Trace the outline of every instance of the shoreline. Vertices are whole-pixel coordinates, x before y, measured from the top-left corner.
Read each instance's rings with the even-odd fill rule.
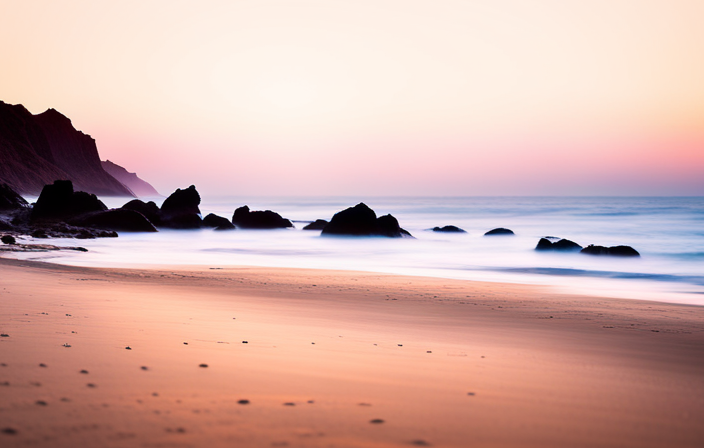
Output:
[[[356,272],[285,268],[164,266],[158,269],[85,268],[35,261],[0,258],[0,333],[9,335],[0,339],[0,384],[6,399],[0,406],[0,427],[16,429],[16,434],[0,434],[4,446],[74,446],[78,444],[109,446],[148,446],[168,444],[182,446],[332,446],[699,446],[704,440],[699,424],[704,413],[704,308],[696,305],[569,295],[534,286]]]

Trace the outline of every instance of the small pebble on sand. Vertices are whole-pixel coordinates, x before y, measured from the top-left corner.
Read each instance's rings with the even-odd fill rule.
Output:
[[[40,363],[39,366],[40,367],[46,368],[47,366],[46,364],[42,363]]]
[[[208,364],[200,364],[199,367],[203,368],[207,368],[208,366]]]
[[[467,395],[470,396],[474,396],[476,395],[475,392],[468,392]]]
[[[129,346],[125,347],[126,350],[131,350],[133,349]]]
[[[141,366],[141,370],[145,370],[144,371],[148,370],[148,367],[146,366]]]
[[[2,333],[1,335],[0,333],[0,337],[9,337],[9,334]]]
[[[288,402],[284,403],[284,406],[295,406],[295,403],[291,402]]]
[[[88,374],[89,372],[86,370],[82,370],[78,373],[84,374]]]
[[[382,419],[374,419],[369,421],[371,422],[369,423],[376,424],[380,424],[384,423],[384,420]]]
[[[39,400],[34,404],[42,406],[47,406],[47,403],[45,401]]]
[[[188,342],[183,342],[184,345],[188,345]]]
[[[87,387],[91,388],[95,388],[96,386],[96,385],[92,383],[88,383],[87,386]]]
[[[246,405],[250,403],[250,401],[246,399],[242,399],[238,401],[238,404],[242,405]]]
[[[248,341],[245,340],[241,342],[244,344],[248,344]]]
[[[0,430],[1,433],[8,435],[15,435],[17,434],[17,430],[16,429],[7,427]]]

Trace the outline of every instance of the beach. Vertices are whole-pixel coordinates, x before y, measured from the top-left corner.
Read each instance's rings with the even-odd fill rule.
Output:
[[[567,294],[545,286],[481,282],[346,271],[233,266],[154,266],[147,269],[79,267],[24,260],[0,259],[0,334],[0,442],[1,446],[84,446],[147,447],[230,446],[397,447],[408,446],[487,447],[700,447],[704,443],[704,308],[698,306]]]

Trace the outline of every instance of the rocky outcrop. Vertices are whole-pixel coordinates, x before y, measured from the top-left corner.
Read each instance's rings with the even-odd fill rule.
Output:
[[[202,227],[202,220],[200,217],[200,211],[199,206],[201,199],[194,185],[184,189],[178,189],[167,198],[163,203],[160,210],[161,216],[161,226],[176,229],[196,229]]]
[[[431,230],[435,232],[456,233],[466,233],[466,231],[465,230],[453,225],[448,225],[441,227],[437,227],[437,226],[431,229]]]
[[[638,251],[629,246],[617,246],[609,247],[590,245],[582,249],[580,253],[592,255],[608,256],[629,257],[639,257],[640,255]]]
[[[31,212],[30,219],[32,222],[52,220],[55,221],[63,221],[89,213],[107,210],[107,207],[93,194],[81,191],[74,191],[73,185],[70,180],[58,180],[50,185],[45,185]]]
[[[151,222],[143,215],[137,211],[126,209],[112,209],[110,210],[88,214],[70,221],[70,224],[83,227],[87,227],[105,230],[111,230],[121,232],[157,232],[157,230]]]
[[[508,235],[515,235],[513,231],[509,229],[505,228],[495,228],[485,233],[484,236],[489,236]]]
[[[321,230],[328,224],[328,220],[318,219],[317,220],[303,227],[302,230]]]
[[[145,216],[150,222],[156,226],[161,225],[161,211],[154,201],[150,201],[145,203],[141,200],[135,199],[125,204],[120,208],[128,210],[133,210],[138,212]]]
[[[148,183],[137,176],[137,174],[129,172],[121,166],[114,163],[109,160],[101,161],[102,168],[109,174],[131,190],[137,197],[155,197],[160,196],[153,186]]]
[[[201,201],[201,198],[194,185],[192,185],[185,189],[178,189],[168,197],[163,203],[161,207],[162,214],[167,217],[172,216],[186,214],[200,214],[199,205]]]
[[[246,229],[266,229],[289,228],[294,226],[289,220],[284,218],[280,215],[270,210],[260,211],[250,211],[249,207],[246,205],[235,210],[232,220],[233,223],[236,227]]]
[[[545,237],[540,239],[535,249],[535,250],[540,251],[578,251],[582,249],[582,246],[570,240],[564,239],[560,239],[553,237]]]
[[[4,212],[17,210],[28,206],[27,201],[22,197],[8,185],[3,182],[0,186],[0,212]]]
[[[0,101],[0,180],[22,194],[39,194],[44,186],[58,179],[68,179],[73,181],[77,189],[95,194],[110,196],[134,196],[130,190],[102,169],[95,141],[91,137],[75,129],[69,119],[55,110],[50,109],[41,114],[33,115],[21,105],[11,105]]]
[[[411,236],[409,233],[400,228],[398,221],[391,215],[387,215],[377,218],[376,213],[364,203],[360,203],[355,206],[345,209],[335,214],[329,223],[323,229],[321,234],[328,236],[334,235],[347,236],[375,236],[394,237]]]
[[[226,218],[210,213],[203,219],[202,223],[204,227],[213,228],[216,230],[235,230],[235,225],[230,221]]]

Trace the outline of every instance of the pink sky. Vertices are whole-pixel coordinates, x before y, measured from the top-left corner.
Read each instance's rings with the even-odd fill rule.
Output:
[[[101,156],[136,172],[163,193],[195,183],[202,192],[236,194],[403,195],[704,195],[704,9],[700,0],[666,0],[406,1],[182,1],[25,1],[2,6],[3,25],[0,29],[0,100],[26,105],[34,114],[52,106],[71,118],[76,127],[96,138]]]

